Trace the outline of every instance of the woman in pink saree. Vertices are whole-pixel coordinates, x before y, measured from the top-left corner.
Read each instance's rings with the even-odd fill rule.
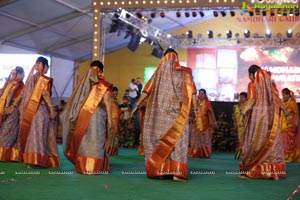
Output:
[[[284,159],[284,153],[280,128],[280,100],[275,83],[272,81],[270,73],[262,69],[256,65],[252,65],[248,70],[250,79],[251,81],[248,86],[248,99],[243,110],[242,109],[241,116],[243,116],[248,110],[245,126],[245,131],[242,152],[242,160],[240,164],[240,178],[272,178],[277,181],[281,177],[286,177],[286,167]]]
[[[281,114],[280,118],[281,124],[281,128],[283,144],[284,148],[285,160],[287,162],[300,162],[300,137],[297,133],[299,126],[299,113],[297,104],[292,91],[291,92],[288,88],[284,88],[282,91],[282,95]]]
[[[22,158],[20,149],[19,134],[19,119],[20,115],[19,110],[19,104],[21,99],[21,95],[24,85],[23,81],[24,77],[24,69],[21,67],[16,67],[12,72],[10,77],[5,85],[3,92],[0,98],[0,111],[2,119],[2,122],[0,122],[0,161],[6,161],[4,162],[12,161],[21,162]]]

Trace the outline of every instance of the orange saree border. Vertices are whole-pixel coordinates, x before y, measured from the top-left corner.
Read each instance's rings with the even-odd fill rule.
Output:
[[[37,165],[41,167],[49,167],[53,168],[61,166],[60,165],[60,161],[59,156],[48,156],[44,155],[34,152],[25,152],[27,153],[23,153],[23,162],[29,165]]]
[[[0,148],[0,161],[8,162],[11,161],[21,162],[22,160],[21,152],[19,148]]]
[[[80,111],[75,124],[74,131],[71,141],[70,146],[66,154],[67,158],[74,164],[75,164],[77,155],[80,145],[93,114],[96,110],[99,104],[103,98],[108,88],[108,84],[102,84],[101,80],[99,83],[93,86],[85,102]]]
[[[110,171],[109,165],[109,161],[108,157],[101,158],[97,158],[82,156],[78,156],[75,166],[76,166],[75,170],[76,172],[88,175],[103,174],[108,174]]]
[[[191,81],[192,79],[189,67],[185,69],[183,69],[185,86],[183,88],[183,97],[182,106],[180,111],[171,127],[167,130],[164,136],[160,141],[156,149],[151,156],[147,161],[146,166],[147,176],[152,177],[157,175],[159,170],[162,166],[171,153],[175,146],[178,142],[185,128],[186,124],[188,120],[189,114],[191,107],[191,102],[193,90]],[[177,175],[183,178],[187,178],[187,176]]]
[[[40,76],[38,80],[31,96],[25,109],[22,122],[21,121],[20,134],[21,149],[23,153],[24,152],[28,136],[30,132],[32,121],[34,117],[40,102],[42,94],[42,92],[46,90],[48,85],[52,80],[52,78],[49,78],[44,76]]]

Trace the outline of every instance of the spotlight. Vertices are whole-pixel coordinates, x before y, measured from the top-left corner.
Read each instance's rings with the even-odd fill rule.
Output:
[[[258,8],[255,9],[255,14],[258,15],[260,15],[260,9]]]
[[[136,12],[136,16],[141,19],[143,15],[142,14],[138,12],[137,14]]]
[[[190,15],[189,12],[185,12],[185,15],[187,18],[191,16]]]
[[[232,17],[236,16],[235,15],[235,12],[234,11],[230,11],[231,18]]]
[[[250,31],[246,29],[245,31],[244,29],[244,36],[245,38],[249,38],[250,36]]]
[[[218,17],[218,12],[217,11],[213,11],[213,13],[214,17]]]
[[[289,16],[293,16],[294,15],[294,11],[295,10],[291,9],[290,10]]]
[[[225,11],[221,11],[222,18],[223,17],[227,16],[226,15],[226,12]]]
[[[252,16],[255,14],[251,11],[249,11],[249,15]]]
[[[178,11],[177,10],[176,15],[178,18],[181,17],[181,13]]]
[[[119,18],[119,14],[118,13],[114,13],[114,17],[118,19]]]
[[[199,13],[201,17],[204,17],[205,16],[203,12],[204,11],[200,11]]]
[[[210,31],[207,31],[208,38],[213,38],[213,31],[209,30]]]
[[[193,38],[193,34],[191,30],[190,30],[186,32],[187,38]]]
[[[197,16],[197,12],[193,11],[192,14],[193,17],[196,17]]]
[[[288,29],[286,32],[287,39],[288,38],[292,38],[293,31],[291,30],[293,29]]]
[[[271,30],[269,29],[268,28],[265,32],[266,39],[267,38],[271,38]]]
[[[151,13],[150,16],[151,18],[155,18],[155,13]]]
[[[272,10],[274,9],[270,10],[270,16],[274,16],[275,14],[274,10]]]
[[[161,18],[164,18],[165,17],[165,13],[163,12],[160,13]]]
[[[282,14],[282,10],[280,9],[278,9],[277,14],[277,16],[281,16]]]
[[[227,30],[226,32],[227,38],[231,38],[232,36],[232,31],[231,30]]]
[[[299,16],[299,10],[297,8],[294,12],[295,16]]]
[[[262,13],[263,16],[266,16],[267,12],[266,14],[266,10],[263,10]]]
[[[287,9],[284,9],[283,12],[283,16],[287,16]]]

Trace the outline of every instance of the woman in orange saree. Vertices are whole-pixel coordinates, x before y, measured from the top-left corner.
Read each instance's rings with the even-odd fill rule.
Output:
[[[300,137],[297,133],[299,125],[299,113],[297,104],[293,94],[288,88],[284,88],[282,91],[282,95],[281,114],[280,118],[281,122],[281,130],[284,149],[285,159],[286,162],[300,162]]]
[[[19,132],[19,119],[20,115],[19,110],[19,105],[21,98],[21,93],[23,89],[24,85],[23,81],[24,77],[24,69],[21,67],[16,67],[12,72],[10,78],[9,78],[3,93],[0,98],[0,112],[4,120],[0,124],[0,161],[6,161],[4,162],[12,161],[21,162],[22,156],[20,149]]]
[[[197,103],[197,111],[195,114],[197,115],[197,119],[196,121],[192,121],[190,125],[190,141],[188,155],[189,157],[200,158],[210,158],[212,149],[212,143],[213,129],[216,127],[217,123],[215,117],[213,108],[211,104],[206,95],[206,90],[204,89],[200,89],[199,91]]]
[[[120,110],[117,95],[118,97],[118,89],[117,87],[113,87],[111,92],[112,98],[111,108],[112,116],[112,129],[111,129],[107,132],[106,145],[106,150],[108,155],[111,156],[116,156],[118,155],[118,151],[119,139],[118,139],[120,131],[120,116],[121,112]]]
[[[240,178],[272,178],[277,181],[279,177],[286,177],[286,167],[284,159],[284,153],[280,128],[280,100],[275,83],[272,81],[271,76],[268,71],[262,70],[258,65],[253,65],[248,69],[250,81],[251,81],[248,86],[248,99],[244,108],[241,113],[241,117],[248,111],[250,112],[246,119],[245,131],[242,152],[242,160],[240,164]]]
[[[65,156],[75,165],[76,172],[87,175],[94,174],[105,174],[109,172],[109,162],[105,147],[106,132],[110,131],[112,122],[111,101],[111,95],[109,91],[111,84],[104,80],[103,74],[104,66],[100,61],[94,61],[90,64],[90,68],[85,76],[72,95],[60,116],[62,123],[63,147]]]
[[[51,92],[53,79],[45,76],[49,68],[48,61],[45,57],[39,57],[36,61],[36,63],[33,67],[26,81],[23,91],[21,105],[21,114],[20,141],[23,158],[24,163],[28,165],[29,168],[31,165],[43,167],[59,167],[60,163],[58,151],[56,142],[55,123],[56,112],[55,111],[51,101]]]
[[[183,181],[187,179],[188,171],[187,156],[188,150],[189,132],[188,121],[193,99],[194,107],[196,104],[195,96],[196,90],[192,75],[191,68],[182,67],[179,63],[177,53],[172,49],[168,49],[165,54],[152,77],[145,86],[143,93],[137,102],[137,107],[132,110],[132,115],[145,99],[147,99],[147,103],[143,131],[146,168],[147,176],[151,178],[157,177],[172,176],[174,181]]]

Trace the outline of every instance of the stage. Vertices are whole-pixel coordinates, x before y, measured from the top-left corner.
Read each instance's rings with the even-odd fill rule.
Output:
[[[144,157],[137,155],[137,149],[132,149],[120,148],[118,157],[110,157],[110,164],[111,170],[110,174],[92,175],[81,175],[73,171],[73,165],[62,155],[62,146],[59,144],[59,148],[61,163],[61,167],[54,169],[43,169],[37,168],[31,169],[27,169],[24,163],[0,163],[0,199],[7,200],[25,199],[38,200],[57,199],[68,200],[81,199],[79,200],[96,199],[116,199],[131,200],[136,199],[140,200],[147,199],[206,199],[210,200],[229,199],[249,199],[264,200],[266,199],[279,200],[287,199],[300,184],[300,163],[287,163],[287,178],[278,181],[261,179],[242,179],[238,177],[239,161],[233,159],[235,153],[213,152],[211,159],[203,159],[189,158],[189,176],[187,182],[174,182],[171,180],[164,180],[148,179],[145,174],[144,163]],[[293,199],[300,199],[300,192],[297,192]]]

